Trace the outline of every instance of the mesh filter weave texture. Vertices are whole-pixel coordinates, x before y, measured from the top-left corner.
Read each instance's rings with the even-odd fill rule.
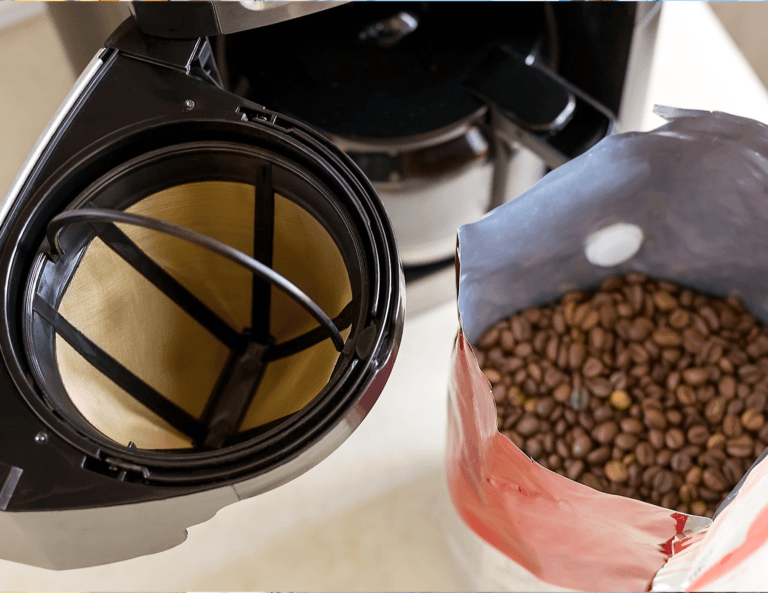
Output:
[[[58,308],[65,318],[110,355],[174,403],[199,419],[230,351],[199,324],[98,239],[89,246]],[[132,441],[141,449],[187,448],[193,446],[188,437],[178,432],[106,378],[57,336],[56,356],[63,383],[74,404],[94,427],[123,446]],[[275,196],[275,219],[272,268],[298,286],[333,319],[351,299],[351,286],[341,254],[326,230],[304,209],[282,196]],[[177,239],[142,228],[118,225],[138,246],[238,332],[251,325],[252,273],[216,254]],[[252,256],[254,239],[254,187],[232,182],[204,182],[174,187],[145,198],[126,211],[153,217],[197,231]],[[240,429],[246,430],[286,416],[306,406],[326,384],[339,356],[328,339],[317,345],[269,365]],[[317,322],[290,298],[273,286],[270,322],[271,335],[279,343],[317,327]]]

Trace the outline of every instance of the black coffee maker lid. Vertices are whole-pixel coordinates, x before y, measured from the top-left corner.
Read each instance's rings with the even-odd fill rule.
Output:
[[[357,428],[380,396],[395,362],[404,320],[404,284],[393,229],[370,181],[339,148],[310,127],[222,90],[207,39],[162,40],[141,34],[129,18],[106,43],[72,88],[11,185],[0,214],[0,351],[0,387],[4,395],[0,430],[0,558],[55,569],[93,566],[161,551],[184,541],[186,527],[208,519],[223,506],[282,485],[322,461]],[[189,372],[145,372],[156,361],[179,361],[193,373],[210,361],[208,404],[194,406],[187,390],[167,389],[166,379],[188,379]],[[155,250],[132,233],[131,227],[185,241],[197,249],[188,265],[168,266],[167,257],[180,252],[178,243]],[[212,281],[228,260],[247,268],[243,286]],[[131,409],[160,429],[141,445],[136,439]],[[116,308],[101,297],[115,285],[117,262],[126,274]],[[243,294],[250,295],[239,309],[248,318],[241,324],[220,306]],[[256,389],[281,405],[249,422],[246,417],[270,398],[255,398]],[[313,353],[330,335],[333,353],[321,362]],[[189,212],[188,222],[166,219],[169,208]],[[172,328],[188,328],[201,338],[190,341]],[[98,409],[84,407],[83,395],[90,392]],[[148,335],[156,347],[146,349],[135,340]],[[82,303],[81,314],[66,310],[66,302]],[[137,355],[147,366],[141,369],[123,354]],[[96,257],[100,244],[110,250],[109,260]],[[220,258],[206,268],[203,250]],[[106,242],[94,235],[96,227],[111,234]],[[67,382],[71,376],[76,382],[91,376],[87,388]],[[166,309],[184,321],[170,324]],[[68,373],[70,354],[78,370]],[[292,324],[303,314],[311,323]],[[209,299],[214,288],[223,298]],[[119,436],[114,426],[132,433]],[[151,308],[153,298],[165,305]]]
[[[524,57],[538,49],[542,61],[550,63],[549,50],[545,42],[540,48],[536,47],[547,27],[543,4],[518,3],[505,5],[505,18],[499,21],[497,8],[479,2],[469,11],[464,3],[419,3],[415,2],[353,3],[332,10],[250,32],[229,36],[226,42],[231,85],[236,87],[239,77],[259,86],[251,90],[259,101],[311,124],[328,133],[342,137],[393,138],[424,134],[450,126],[477,112],[486,103],[462,83],[495,47],[503,44]]]

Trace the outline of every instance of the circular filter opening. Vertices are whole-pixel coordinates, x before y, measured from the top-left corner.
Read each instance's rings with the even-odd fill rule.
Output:
[[[353,360],[350,354],[366,308],[367,271],[358,233],[349,216],[315,179],[275,159],[256,158],[231,147],[165,150],[159,155],[144,157],[97,181],[47,225],[47,237],[36,257],[25,295],[24,334],[28,358],[36,379],[50,403],[87,435],[131,449],[195,452],[220,449],[263,435],[330,394]]]

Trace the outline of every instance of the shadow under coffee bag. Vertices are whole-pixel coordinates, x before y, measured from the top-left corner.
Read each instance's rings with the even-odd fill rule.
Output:
[[[768,127],[757,122],[725,114],[659,108],[669,123],[651,132],[609,136],[585,154],[555,170],[525,194],[459,230],[459,311],[462,326],[454,348],[454,364],[449,397],[449,420],[446,465],[449,493],[460,520],[448,530],[460,561],[475,574],[476,584],[505,589],[562,589],[588,591],[697,590],[720,587],[761,589],[768,555],[768,463],[756,462],[712,520],[597,491],[539,466],[498,431],[494,398],[470,346],[498,321],[526,308],[553,303],[569,290],[595,290],[605,278],[636,272],[719,298],[735,296],[761,321],[768,322]]]

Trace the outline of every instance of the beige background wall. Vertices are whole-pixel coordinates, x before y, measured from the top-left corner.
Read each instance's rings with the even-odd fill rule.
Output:
[[[768,85],[768,43],[766,43],[768,27],[768,3],[760,2],[710,2],[709,4],[751,64],[764,84]]]

